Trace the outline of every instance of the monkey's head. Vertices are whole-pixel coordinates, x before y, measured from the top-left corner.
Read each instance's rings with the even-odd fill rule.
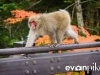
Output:
[[[28,24],[29,28],[35,29],[39,23],[39,21],[40,15],[34,15],[30,17],[29,16]]]

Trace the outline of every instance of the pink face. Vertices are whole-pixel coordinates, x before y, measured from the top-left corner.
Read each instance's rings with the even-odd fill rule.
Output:
[[[31,21],[30,24],[31,27],[34,28],[35,28],[35,21]]]

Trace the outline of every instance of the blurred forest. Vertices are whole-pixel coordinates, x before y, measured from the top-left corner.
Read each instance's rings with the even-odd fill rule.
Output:
[[[72,17],[72,25],[76,25],[78,27],[76,14],[77,10],[75,7],[75,0],[0,0],[0,48],[4,48],[13,47],[13,42],[24,40],[26,40],[29,29],[27,25],[27,20],[29,19],[25,17],[22,19],[21,20],[19,19],[18,18],[21,18],[24,12],[25,14],[24,15],[28,14],[25,12],[29,12],[30,10],[30,13],[34,14],[38,14],[51,12],[56,11],[60,9],[65,9],[69,12]],[[82,11],[83,15],[84,26],[83,26],[90,34],[91,35],[100,35],[100,0],[81,0]],[[7,20],[7,18],[11,18],[9,17],[16,18],[16,22],[10,22],[10,24],[8,20],[8,23],[4,20]],[[14,17],[16,16],[15,13],[20,15],[19,17]],[[16,11],[19,10],[21,11]],[[28,15],[29,17],[29,14]]]

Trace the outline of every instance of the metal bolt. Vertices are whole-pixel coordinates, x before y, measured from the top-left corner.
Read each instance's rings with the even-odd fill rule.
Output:
[[[36,74],[36,70],[35,69],[31,72],[34,74]]]
[[[57,62],[60,62],[60,58],[59,59],[58,57]]]
[[[25,74],[28,75],[29,75],[29,70],[26,70]]]
[[[61,68],[60,66],[57,66],[57,67],[58,72]]]
[[[93,52],[93,50],[89,51],[92,52]]]
[[[28,61],[27,62],[26,60],[25,65],[28,66]]]
[[[50,61],[52,64],[54,60],[53,59],[52,57]]]
[[[98,51],[100,50],[95,50]]]
[[[50,67],[50,68],[51,73],[54,69],[53,67]]]
[[[33,65],[36,65],[37,61],[33,60]]]

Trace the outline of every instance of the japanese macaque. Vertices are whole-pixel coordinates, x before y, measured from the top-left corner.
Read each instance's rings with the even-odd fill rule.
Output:
[[[78,35],[72,30],[71,25],[71,20],[70,16],[68,12],[64,10],[60,10],[55,12],[50,13],[46,13],[39,15],[34,15],[30,17],[28,21],[28,25],[30,29],[28,36],[27,43],[26,41],[26,46],[24,47],[32,47],[34,42],[39,36],[48,35],[49,35],[51,42],[51,46],[54,47],[62,43],[62,40],[64,36],[66,36],[70,38],[73,38],[74,39],[74,43],[78,43]]]

